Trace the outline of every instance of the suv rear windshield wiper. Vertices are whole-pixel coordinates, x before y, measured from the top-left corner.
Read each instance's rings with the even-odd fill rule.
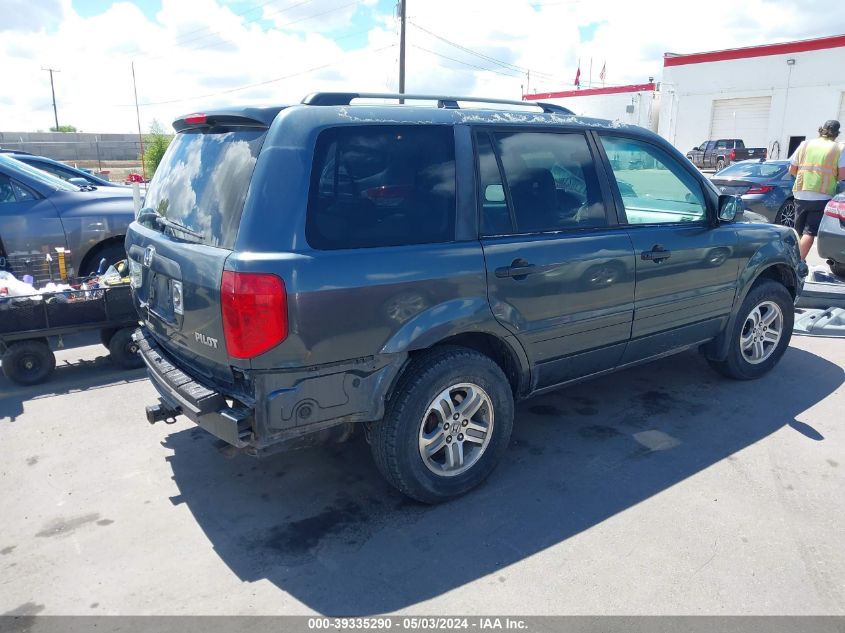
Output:
[[[141,225],[149,221],[153,221],[159,229],[163,231],[166,228],[186,234],[197,239],[202,239],[204,235],[177,222],[160,215],[153,211],[144,211],[138,216],[137,220]]]

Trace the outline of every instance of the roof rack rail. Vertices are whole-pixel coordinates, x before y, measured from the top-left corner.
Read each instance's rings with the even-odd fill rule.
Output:
[[[306,96],[301,103],[307,105],[331,106],[350,105],[353,100],[361,98],[368,99],[390,99],[435,101],[438,108],[451,109],[460,109],[458,102],[467,102],[512,105],[528,107],[540,107],[544,113],[573,114],[573,112],[565,107],[549,103],[533,101],[529,102],[489,98],[444,96],[391,93],[362,93],[340,92],[315,92]]]

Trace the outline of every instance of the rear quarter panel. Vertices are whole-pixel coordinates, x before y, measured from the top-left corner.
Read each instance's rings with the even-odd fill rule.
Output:
[[[110,196],[105,194],[94,197],[87,197],[85,192],[58,192],[50,198],[57,209],[64,228],[73,266],[77,270],[88,252],[107,238],[126,236],[129,224],[135,219],[132,196],[120,195]]]
[[[314,148],[318,136],[325,128],[347,125],[397,124],[403,121],[349,115],[326,108],[294,107],[279,113],[269,131],[257,163],[233,254],[227,261],[226,269],[247,272],[271,272],[283,278],[288,296],[289,334],[285,342],[250,363],[253,369],[290,368],[324,364],[382,354],[402,353],[427,346],[454,333],[494,330],[503,337],[508,333],[497,325],[488,304],[484,255],[477,239],[450,243],[319,251],[312,249],[305,239],[305,225]],[[458,179],[458,202],[467,198],[461,187],[467,187],[474,217],[474,185],[471,177]],[[452,114],[435,112],[438,121],[417,118],[414,124],[451,123],[443,118]],[[456,147],[458,169],[467,160]]]

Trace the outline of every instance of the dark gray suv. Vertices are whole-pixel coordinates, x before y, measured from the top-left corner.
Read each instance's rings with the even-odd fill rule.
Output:
[[[139,220],[131,225],[126,242],[135,297],[144,324],[136,336],[161,403],[146,408],[150,423],[183,414],[229,444],[255,456],[329,440],[341,441],[362,425],[381,473],[404,494],[429,503],[465,493],[486,478],[509,443],[516,400],[697,346],[717,371],[738,380],[760,377],[777,363],[790,341],[794,302],[803,282],[795,231],[781,226],[743,223],[739,199],[721,195],[685,158],[661,138],[643,129],[576,117],[556,106],[486,101],[486,108],[464,108],[471,99],[432,97],[438,107],[359,103],[358,97],[396,99],[398,95],[318,93],[291,107],[226,110],[186,116],[173,123],[177,133],[151,184]]]

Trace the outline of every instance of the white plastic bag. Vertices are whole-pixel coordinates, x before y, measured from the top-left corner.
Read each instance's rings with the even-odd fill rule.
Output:
[[[32,285],[19,280],[13,275],[6,271],[0,271],[0,296],[16,297],[20,297],[37,295],[37,292]],[[5,293],[3,290],[5,287]]]

